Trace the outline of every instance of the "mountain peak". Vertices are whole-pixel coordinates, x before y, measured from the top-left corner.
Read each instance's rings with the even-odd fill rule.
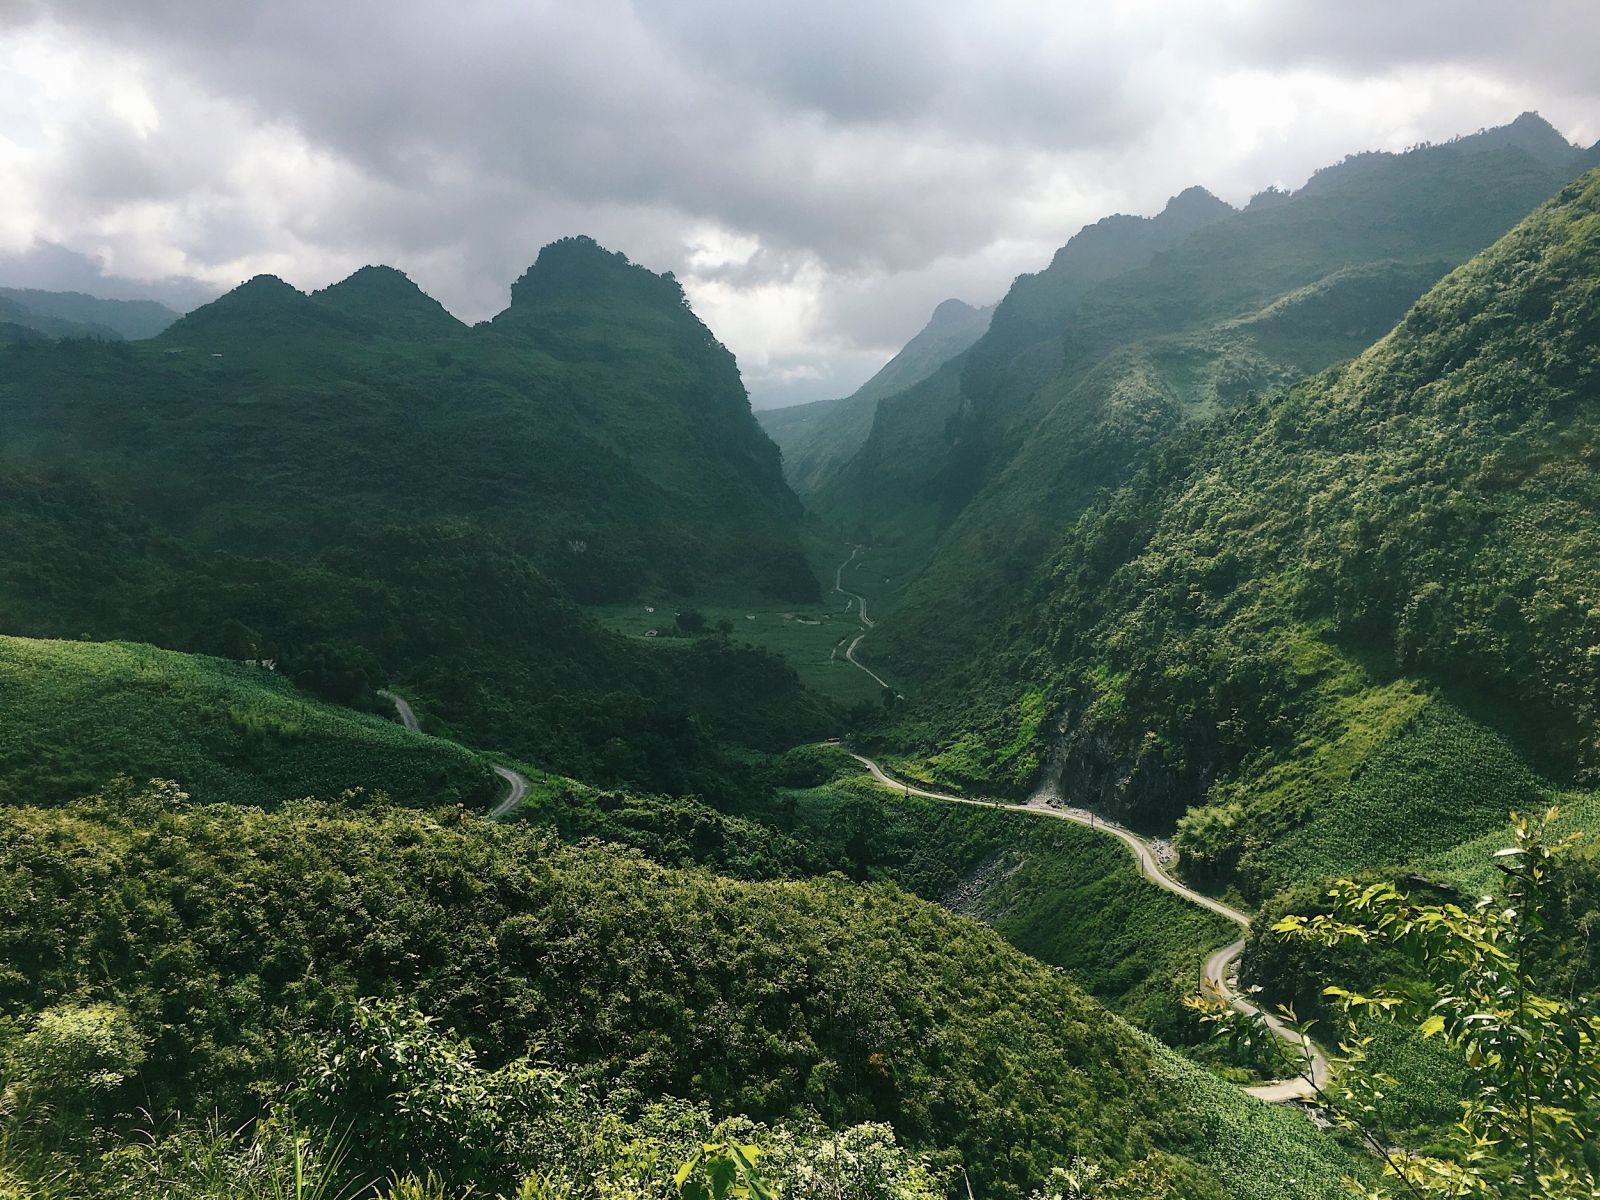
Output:
[[[1522,151],[1541,163],[1568,168],[1579,159],[1581,152],[1544,118],[1535,112],[1527,110],[1507,125],[1487,129],[1460,139],[1454,144],[1470,151],[1490,151],[1514,148]]]
[[[210,337],[220,335],[256,338],[264,335],[324,328],[331,314],[309,297],[274,275],[262,274],[253,277],[211,302],[198,308],[172,324],[160,337],[167,340],[188,341],[199,335]]]
[[[585,236],[566,237],[543,247],[533,265],[512,284],[510,305],[492,320],[496,328],[555,338],[564,342],[585,328],[582,338],[606,337],[602,330],[618,325],[665,324],[696,329],[696,339],[712,337],[693,315],[679,283],[670,272],[659,275]]]
[[[276,275],[265,273],[253,276],[240,284],[213,303],[220,303],[231,299],[235,302],[268,303],[278,300],[290,303],[307,298],[304,294]]]
[[[1553,133],[1560,137],[1559,131],[1537,112],[1533,110],[1527,110],[1517,116],[1507,128],[1511,130],[1534,133],[1540,136],[1545,136]]]
[[[929,329],[953,323],[966,323],[978,311],[975,307],[957,298],[949,298],[938,304],[934,310],[927,325]]]
[[[607,250],[591,237],[580,235],[562,238],[543,247],[533,265],[511,287],[511,307],[611,292],[616,289],[640,289],[654,293],[676,304],[683,301],[681,288],[670,274],[658,275],[630,261],[624,254]]]
[[[1197,185],[1185,189],[1170,199],[1162,211],[1155,219],[1166,223],[1193,226],[1209,223],[1235,211],[1231,206],[1204,188]]]
[[[369,265],[361,268],[343,280],[313,295],[314,300],[347,316],[368,324],[373,330],[418,335],[441,335],[459,331],[464,326],[436,301],[425,293],[403,272],[385,265]]]

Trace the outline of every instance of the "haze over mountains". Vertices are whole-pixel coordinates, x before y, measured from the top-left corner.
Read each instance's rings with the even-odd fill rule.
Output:
[[[984,334],[993,315],[993,307],[978,309],[954,298],[940,303],[924,328],[860,388],[847,397],[757,412],[757,418],[783,454],[785,475],[795,490],[802,495],[817,492],[859,449],[871,431],[879,401],[922,382]]]
[[[125,339],[132,340],[153,337],[177,319],[179,314],[157,302],[149,300],[108,300],[74,292],[54,292],[35,289],[0,287],[0,336],[8,340],[26,340],[30,334],[53,338],[70,337],[94,337],[109,340]]]

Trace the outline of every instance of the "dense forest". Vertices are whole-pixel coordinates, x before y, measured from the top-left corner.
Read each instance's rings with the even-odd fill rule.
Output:
[[[896,600],[896,615],[872,653],[901,677],[923,681],[935,707],[990,648],[982,644],[995,628],[1028,618],[1024,587],[1047,571],[1062,530],[1103,490],[1123,484],[1166,440],[1362,351],[1390,328],[1431,284],[1495,240],[1594,161],[1531,113],[1504,127],[1410,153],[1357,155],[1320,171],[1293,193],[1265,192],[1239,211],[1194,188],[1154,218],[1111,217],[1076,234],[1043,272],[1020,278],[997,309],[989,330],[950,370],[938,388],[927,385],[879,403],[879,427],[830,493],[811,500],[861,540],[876,538],[915,547],[916,570]]]
[[[527,1059],[556,1066],[571,1085],[544,1076],[535,1095],[571,1087],[626,1116],[663,1093],[761,1121],[886,1122],[935,1169],[964,1161],[990,1194],[1021,1195],[1043,1184],[1052,1166],[1079,1157],[1111,1171],[1162,1170],[1168,1195],[1270,1197],[1290,1177],[1309,1195],[1335,1195],[1355,1160],[1296,1116],[1259,1107],[1101,1011],[1073,985],[983,928],[887,886],[861,887],[843,878],[747,885],[697,869],[663,869],[639,855],[464,818],[301,802],[269,814],[244,806],[194,807],[171,787],[104,793],[63,809],[11,809],[0,846],[4,959],[0,1006],[39,1018],[8,1026],[5,1053],[15,1072],[76,1063],[39,1086],[57,1106],[34,1143],[82,1155],[88,1118],[133,1131],[138,1113],[221,1112],[229,1129],[287,1087],[311,1093],[295,1116],[335,1130],[352,1120],[351,1166],[441,1171],[449,1181],[513,1182],[520,1172],[568,1166],[494,1137],[493,1125],[458,1143],[451,1122],[549,1116],[549,1102],[516,1101],[454,1116],[465,1081],[433,1072],[479,1070],[487,1098],[508,1080],[526,1088]],[[68,1189],[138,1168],[144,1156],[113,1151],[102,1163],[89,1154],[68,1172]],[[475,1047],[475,1058],[441,1045],[445,1030]],[[363,997],[395,997],[392,1006],[350,1010]],[[407,1005],[431,1015],[427,1037]],[[404,1072],[400,1093],[379,1071]]]

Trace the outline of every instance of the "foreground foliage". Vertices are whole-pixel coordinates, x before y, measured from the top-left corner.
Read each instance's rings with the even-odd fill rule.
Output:
[[[1494,856],[1506,879],[1504,897],[1485,896],[1473,905],[1417,902],[1390,883],[1336,882],[1326,912],[1286,915],[1271,927],[1278,937],[1323,948],[1353,947],[1395,955],[1409,967],[1397,986],[1357,990],[1336,983],[1324,989],[1346,1021],[1338,1074],[1321,1097],[1341,1124],[1359,1133],[1385,1163],[1387,1186],[1372,1196],[1589,1199],[1595,1196],[1600,1154],[1592,1134],[1600,1125],[1600,991],[1580,939],[1593,921],[1593,907],[1577,915],[1567,907],[1568,861],[1576,836],[1548,844],[1542,823],[1514,815],[1514,845]],[[1397,1144],[1385,1097],[1399,1082],[1372,1065],[1369,1013],[1407,1021],[1423,1039],[1439,1039],[1462,1064],[1464,1078],[1459,1122],[1439,1146],[1420,1153]],[[1212,1019],[1226,1028],[1240,1023],[1236,1014],[1213,1010]],[[1311,1025],[1284,1011],[1308,1038]]]
[[[239,1123],[301,1077],[304,1040],[339,1030],[349,1003],[363,996],[404,997],[474,1046],[483,1072],[505,1072],[523,1056],[559,1064],[573,1082],[630,1109],[639,1098],[668,1095],[761,1121],[808,1117],[833,1128],[882,1121],[940,1168],[960,1161],[989,1194],[1023,1195],[1076,1155],[1118,1172],[1159,1151],[1190,1160],[1238,1197],[1270,1197],[1279,1157],[1292,1158],[1308,1196],[1333,1195],[1351,1160],[1292,1113],[1274,1113],[1257,1132],[1253,1104],[1227,1117],[1230,1088],[1136,1034],[1052,971],[1018,953],[990,931],[885,885],[862,887],[837,879],[755,885],[651,864],[636,854],[595,845],[563,846],[547,833],[401,810],[359,812],[302,802],[269,813],[238,806],[191,807],[172,789],[153,789],[48,810],[12,809],[0,834],[0,1013],[21,1031],[59,1003],[113,1005],[140,1035],[138,1067],[87,1109],[104,1128],[124,1129],[136,1102],[157,1114],[216,1111]]]

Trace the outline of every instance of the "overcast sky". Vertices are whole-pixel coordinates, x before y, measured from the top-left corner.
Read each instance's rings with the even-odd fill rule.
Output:
[[[1600,140],[1600,6],[1589,0],[1514,3],[1461,0],[1219,0],[1082,4],[921,0],[568,0],[270,0],[0,0],[0,282],[196,302],[255,273],[272,272],[309,291],[372,261],[398,266],[465,320],[491,316],[544,242],[580,231],[684,282],[697,312],[737,354],[757,405],[846,394],[873,372],[948,295],[989,304],[1086,222],[1115,211],[1149,213],[1194,182],[1237,204],[1271,183],[1291,187],[1350,152],[1441,140],[1536,109],[1578,144]]]

